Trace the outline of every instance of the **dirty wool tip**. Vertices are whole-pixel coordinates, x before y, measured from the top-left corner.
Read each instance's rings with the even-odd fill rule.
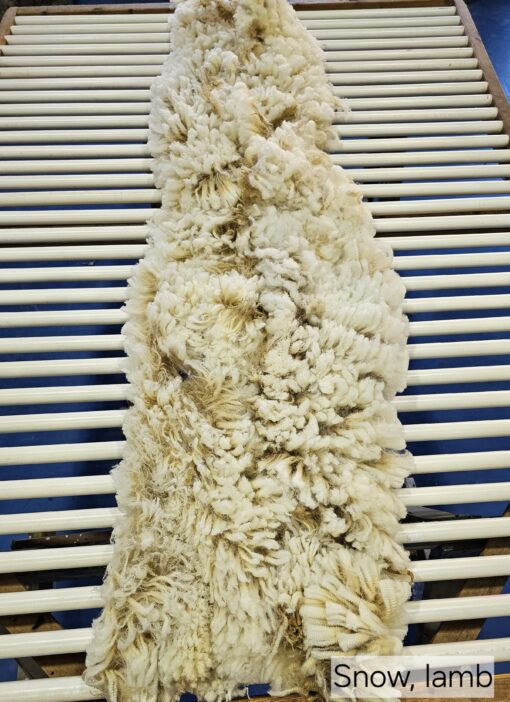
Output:
[[[124,423],[126,450],[114,472],[120,515],[114,530],[114,552],[102,590],[105,607],[93,626],[85,679],[111,702],[175,702],[185,691],[211,702],[231,699],[251,683],[270,683],[273,695],[293,691],[328,699],[328,659],[335,654],[399,653],[406,626],[403,614],[410,587],[409,562],[395,535],[404,510],[396,494],[411,466],[392,399],[405,386],[407,321],[402,312],[404,286],[391,267],[391,252],[374,237],[374,225],[359,189],[326,153],[336,144],[333,117],[346,109],[333,94],[324,69],[321,51],[285,0],[183,0],[170,21],[171,51],[152,89],[149,144],[162,203],[151,219],[148,251],[129,282],[124,333],[131,404]]]

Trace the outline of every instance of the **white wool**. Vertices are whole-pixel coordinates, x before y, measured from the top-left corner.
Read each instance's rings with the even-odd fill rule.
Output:
[[[315,692],[327,699],[329,658],[336,653],[398,653],[405,630],[403,606],[411,590],[407,556],[395,537],[404,509],[395,492],[411,467],[401,428],[391,401],[405,383],[407,322],[402,312],[404,286],[391,268],[391,251],[374,237],[374,226],[360,191],[323,151],[337,140],[331,126],[335,110],[343,110],[326,78],[320,51],[285,0],[184,0],[171,19],[171,53],[153,87],[149,143],[163,203],[150,222],[149,250],[131,277],[124,330],[132,404],[124,424],[127,446],[124,459],[114,472],[121,516],[114,530],[114,554],[103,589],[105,609],[94,625],[93,641],[88,650],[86,680],[113,702],[174,702],[186,690],[212,702],[242,694],[247,683],[270,682],[273,694]]]

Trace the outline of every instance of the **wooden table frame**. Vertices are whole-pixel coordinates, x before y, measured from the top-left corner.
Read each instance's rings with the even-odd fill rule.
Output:
[[[331,0],[327,2],[320,0],[288,0],[298,10],[314,9],[318,10],[350,8],[361,8],[374,9],[422,6],[441,7],[455,6],[480,67],[488,84],[488,90],[492,95],[506,134],[510,135],[510,105],[464,0]],[[174,9],[174,3],[167,2],[144,4],[138,3],[111,5],[102,4],[81,6],[59,5],[46,6],[40,5],[9,8],[4,14],[0,22],[0,45],[7,43],[5,38],[18,15],[89,14],[97,14],[114,15],[120,13],[159,13]],[[496,676],[496,694],[492,702],[507,702],[510,698],[510,675]],[[69,669],[58,665],[55,660],[52,665],[47,666],[52,669],[44,671],[49,675],[69,674]],[[286,702],[299,702],[305,698],[296,695],[290,695],[280,699]],[[0,585],[4,585],[9,590],[18,588],[17,583],[3,581]],[[257,702],[271,702],[276,698],[270,697],[257,697]],[[75,660],[71,664],[71,674],[76,674]],[[23,622],[29,627],[33,617],[27,616],[28,622]],[[471,702],[465,698],[464,702]],[[60,655],[59,659],[66,658]]]

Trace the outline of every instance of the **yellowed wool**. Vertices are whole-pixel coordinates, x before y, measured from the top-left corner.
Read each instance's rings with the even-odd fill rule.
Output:
[[[114,531],[114,554],[103,590],[106,604],[88,651],[86,680],[114,702],[173,702],[186,690],[213,702],[241,694],[246,683],[269,682],[275,694],[293,690],[327,696],[328,658],[335,653],[398,653],[404,633],[403,606],[409,595],[408,560],[394,535],[404,510],[395,493],[409,469],[402,429],[390,400],[405,385],[407,321],[402,313],[404,287],[391,268],[391,251],[374,238],[374,226],[360,191],[323,151],[334,145],[333,112],[342,110],[325,76],[320,50],[285,0],[184,0],[171,20],[171,53],[153,87],[149,143],[163,203],[150,222],[149,250],[131,277],[124,332],[132,403],[124,427],[128,445],[122,463],[114,471],[121,517]]]

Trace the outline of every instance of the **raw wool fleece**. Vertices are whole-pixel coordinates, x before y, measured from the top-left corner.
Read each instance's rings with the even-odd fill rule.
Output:
[[[395,493],[410,469],[402,429],[390,400],[405,385],[407,321],[402,313],[404,287],[391,268],[391,251],[374,238],[374,224],[358,189],[324,151],[338,142],[331,124],[340,106],[326,78],[321,52],[285,0],[187,0],[179,4],[171,23],[171,53],[153,87],[150,146],[163,203],[150,222],[150,248],[132,276],[124,330],[132,403],[124,427],[128,445],[122,463],[114,471],[121,516],[114,531],[114,554],[102,592],[106,603],[88,651],[86,681],[115,702],[173,702],[186,690],[212,702],[243,694],[246,683],[270,682],[273,694],[315,692],[327,699],[329,658],[336,653],[398,653],[405,630],[403,607],[411,589],[407,558],[395,535],[404,510]]]

